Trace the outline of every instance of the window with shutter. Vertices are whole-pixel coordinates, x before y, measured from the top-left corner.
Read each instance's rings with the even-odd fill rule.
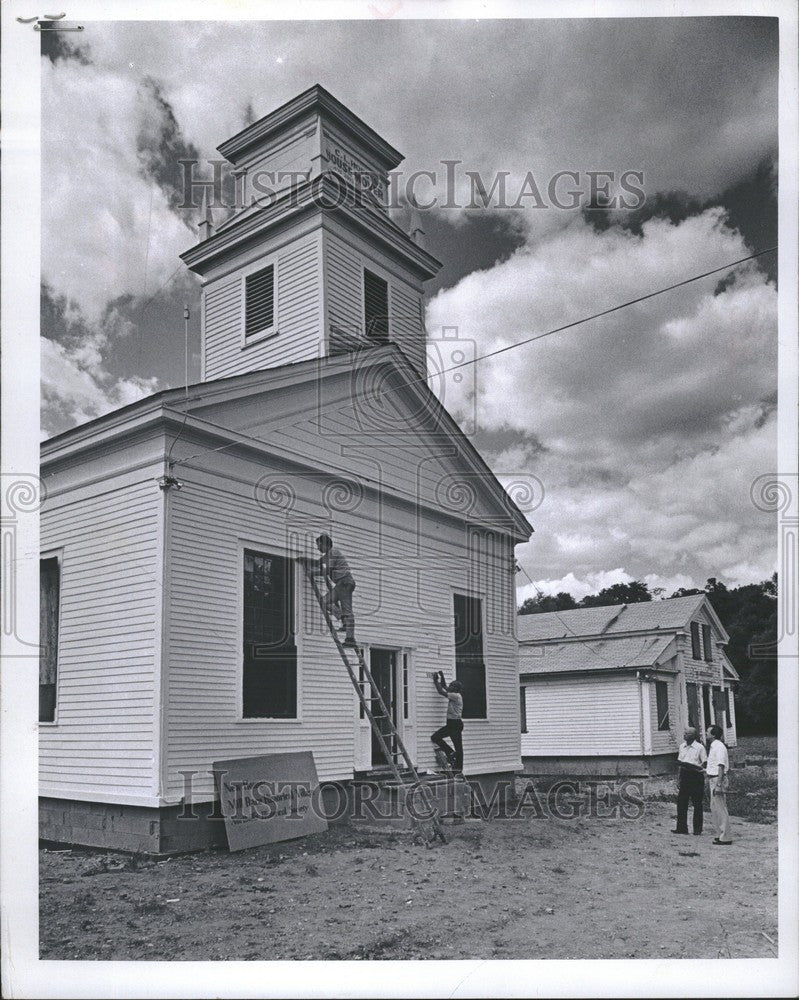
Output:
[[[40,642],[39,665],[39,722],[51,722],[55,721],[60,596],[60,568],[58,558],[53,557],[40,560]]]
[[[270,331],[275,326],[275,273],[274,264],[245,277],[245,339]]]
[[[702,656],[700,630],[700,626],[698,622],[691,622],[692,657],[696,660],[701,660]]]
[[[526,703],[526,686],[520,686],[520,711],[521,733],[526,734],[528,731],[527,726]]]
[[[688,714],[688,725],[698,730],[701,728],[699,695],[698,686],[694,683],[686,683],[686,691]]]
[[[369,337],[382,342],[388,341],[389,331],[388,298],[388,285],[386,281],[368,270],[364,270],[364,307],[365,333]]]
[[[656,706],[657,714],[657,728],[659,731],[670,730],[670,725],[668,683],[664,681],[655,681]]]
[[[704,657],[705,661],[712,662],[713,659],[712,648],[711,629],[709,625],[703,623],[702,630]]]
[[[463,718],[487,718],[486,673],[483,658],[483,641],[481,599],[455,593],[454,599],[455,652],[456,660],[456,678],[463,683]]]

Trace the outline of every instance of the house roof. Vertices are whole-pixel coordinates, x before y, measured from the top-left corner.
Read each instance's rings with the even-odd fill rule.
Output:
[[[520,642],[536,642],[551,639],[560,639],[628,633],[638,631],[667,630],[671,631],[684,629],[702,606],[717,626],[724,642],[728,641],[728,637],[705,594],[691,596],[631,604],[586,608],[539,614],[519,615],[517,625],[517,633]]]
[[[519,656],[520,673],[521,677],[545,674],[573,672],[587,672],[652,667],[656,665],[661,669],[673,670],[657,661],[669,659],[673,652],[674,635],[619,637],[591,640],[520,647]]]
[[[352,352],[289,364],[195,384],[188,387],[161,391],[54,436],[41,444],[41,467],[89,451],[98,444],[126,435],[155,421],[171,424],[220,441],[265,453],[277,453],[274,442],[247,434],[251,428],[231,426],[207,420],[201,412],[211,404],[229,402],[351,372],[355,363],[361,374],[370,366],[387,366],[402,378],[396,389],[412,394],[414,414],[427,414],[439,437],[457,441],[457,453],[471,476],[475,476],[494,509],[502,514],[502,524],[518,539],[527,540],[533,530],[522,512],[509,496],[480,455],[399,347],[387,344]],[[385,392],[392,389],[385,379],[377,379]],[[173,456],[180,464],[182,457],[177,451]]]

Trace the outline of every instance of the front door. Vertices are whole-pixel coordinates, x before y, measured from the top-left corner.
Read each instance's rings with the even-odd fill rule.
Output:
[[[396,729],[398,720],[397,715],[397,685],[396,680],[397,654],[396,650],[375,648],[370,649],[370,669],[373,680],[388,710],[391,722]],[[372,731],[372,766],[384,766],[389,764],[376,734]],[[388,720],[384,718],[377,721],[389,750],[396,751],[395,742],[392,737]],[[374,697],[370,708],[375,716],[382,714],[379,702]]]

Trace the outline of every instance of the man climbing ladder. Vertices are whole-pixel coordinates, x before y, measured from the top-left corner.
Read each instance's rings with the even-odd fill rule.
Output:
[[[440,671],[433,676],[437,692],[448,699],[446,719],[446,724],[431,735],[431,741],[443,751],[447,758],[453,773],[461,773],[463,766],[463,750],[462,739],[463,723],[462,719],[463,705],[463,699],[462,695],[463,685],[460,681],[454,680],[446,685],[443,672]],[[452,747],[444,741],[446,736],[452,741]]]
[[[328,583],[328,592],[325,602],[325,610],[341,621],[343,627],[339,630],[345,632],[344,646],[350,648],[356,647],[354,632],[354,618],[352,604],[352,594],[356,585],[347,561],[340,549],[334,545],[330,535],[322,534],[316,538],[316,544],[321,554],[319,562],[319,575],[323,576]]]

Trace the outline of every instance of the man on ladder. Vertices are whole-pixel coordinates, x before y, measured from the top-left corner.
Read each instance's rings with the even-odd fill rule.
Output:
[[[463,710],[462,683],[456,679],[446,685],[443,671],[439,671],[434,676],[434,683],[439,694],[448,699],[446,719],[446,724],[431,735],[431,741],[444,753],[453,772],[457,774],[462,772],[463,764],[463,752],[462,737],[463,725],[462,716]],[[452,747],[444,741],[446,736],[452,741]]]
[[[321,555],[319,563],[319,574],[325,578],[328,584],[328,593],[325,599],[325,610],[341,621],[342,627],[338,630],[346,632],[342,645],[349,648],[356,648],[354,632],[354,618],[352,604],[352,594],[356,585],[346,559],[340,549],[334,546],[331,537],[325,533],[316,538],[316,543]]]

